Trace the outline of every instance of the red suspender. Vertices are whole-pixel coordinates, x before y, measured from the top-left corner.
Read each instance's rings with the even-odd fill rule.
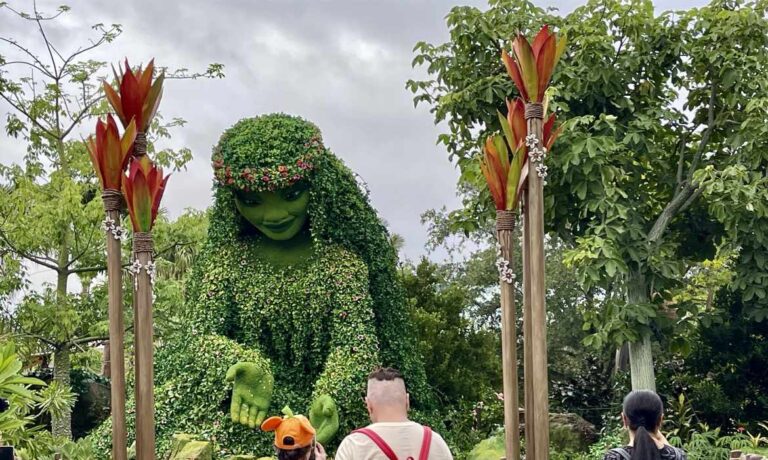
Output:
[[[390,460],[399,460],[395,454],[387,443],[376,433],[372,430],[367,428],[363,428],[354,431],[351,433],[359,433],[365,435],[371,439],[385,455]]]
[[[364,435],[371,439],[389,460],[398,460],[397,456],[391,448],[379,435],[369,428],[362,428],[351,432],[354,433],[359,433]],[[428,458],[431,444],[432,435],[432,431],[429,427],[425,426],[423,427],[424,433],[421,448],[419,456],[419,460],[427,460]]]
[[[424,425],[424,434],[420,453],[419,460],[427,460],[428,458],[431,444],[432,434],[432,430],[428,427]]]

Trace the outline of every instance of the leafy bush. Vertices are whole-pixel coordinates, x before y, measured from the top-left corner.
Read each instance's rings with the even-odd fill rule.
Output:
[[[89,460],[93,458],[88,442],[74,443],[62,438],[54,438],[50,433],[35,425],[37,418],[35,411],[45,414],[55,413],[73,405],[75,397],[66,389],[55,385],[47,386],[42,380],[21,375],[22,364],[16,353],[14,342],[8,341],[0,346],[0,398],[9,401],[9,407],[0,413],[0,431],[4,441],[17,448],[17,454],[23,460],[51,460],[56,453],[62,454],[62,460]],[[36,390],[31,387],[41,387]]]

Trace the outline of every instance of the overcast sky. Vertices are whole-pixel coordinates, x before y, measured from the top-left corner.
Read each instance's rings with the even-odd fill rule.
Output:
[[[175,130],[171,147],[189,146],[195,157],[186,170],[173,175],[162,203],[173,217],[187,208],[203,209],[211,204],[210,150],[222,131],[243,117],[279,111],[299,115],[316,123],[322,131],[325,143],[368,183],[373,204],[394,231],[405,238],[404,255],[414,260],[425,253],[426,231],[418,216],[427,209],[459,206],[454,187],[458,174],[443,148],[434,145],[440,127],[435,127],[427,107],[413,108],[412,95],[403,87],[407,79],[422,76],[424,71],[411,69],[412,49],[416,41],[443,42],[448,38],[444,17],[453,5],[471,5],[487,9],[486,0],[361,1],[321,0],[182,1],[134,0],[125,2],[81,0],[71,2],[72,10],[48,26],[50,38],[64,50],[71,50],[93,36],[89,27],[96,23],[121,23],[125,31],[119,39],[93,53],[91,57],[114,63],[126,55],[134,65],[155,58],[157,65],[201,70],[213,61],[225,64],[225,80],[169,81],[160,110],[166,118],[181,117],[189,122],[184,128]],[[37,50],[42,44],[31,25],[0,10],[0,36],[12,38]],[[19,161],[26,145],[6,136],[4,129],[0,134],[0,162]],[[655,1],[658,10],[704,5],[703,0]],[[564,14],[584,2],[575,0],[537,1],[538,6],[558,6]],[[38,2],[39,10],[51,13],[63,0]],[[9,1],[17,9],[29,9],[30,1]],[[8,107],[0,104],[0,114],[4,122]]]

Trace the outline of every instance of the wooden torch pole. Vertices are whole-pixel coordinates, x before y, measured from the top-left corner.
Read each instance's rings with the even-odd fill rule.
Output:
[[[523,273],[523,326],[524,348],[524,396],[525,418],[525,435],[526,459],[535,459],[535,442],[534,417],[533,385],[532,368],[532,346],[531,341],[532,337],[531,324],[531,295],[530,288],[531,284],[530,273],[530,245],[528,193],[524,190],[522,199],[523,215],[522,249]]]
[[[152,280],[149,273],[149,265],[152,261],[153,242],[151,232],[134,232],[133,239],[133,245],[134,257],[141,265],[139,272],[135,274],[136,278],[133,303],[134,307],[134,347],[135,369],[136,433],[136,450],[137,460],[154,460],[155,452],[153,366],[153,324],[152,301]],[[138,132],[134,144],[134,161],[138,161],[141,156],[146,155],[147,142],[145,133]]]
[[[527,262],[530,280],[531,334],[531,369],[533,400],[533,423],[535,456],[535,460],[548,460],[549,438],[548,389],[545,288],[544,252],[543,203],[543,179],[539,175],[529,147],[529,163],[527,183],[528,206],[526,210],[527,217],[526,221],[529,240],[529,258]],[[537,141],[536,148],[542,149],[544,106],[540,103],[527,103],[525,109],[525,117],[527,121],[527,132],[535,136]],[[543,162],[543,154],[539,161]]]
[[[149,267],[152,260],[153,241],[151,233],[135,232],[133,236],[133,246],[134,256],[141,266],[136,276],[135,290],[136,306],[135,340],[136,372],[135,392],[136,396],[136,448],[137,460],[154,460],[155,450],[153,375],[153,331],[152,308],[152,281],[149,271]]]
[[[516,340],[516,324],[515,287],[514,280],[507,280],[501,279],[502,338],[503,387],[504,405],[506,460],[520,460],[518,375]],[[509,270],[513,270],[513,252],[514,244],[513,233],[516,216],[514,212],[499,210],[497,214],[497,235],[501,250],[501,256],[509,265]]]
[[[109,350],[109,362],[112,428],[112,459],[119,460],[127,460],[127,440],[125,421],[125,401],[126,397],[125,384],[124,329],[122,302],[123,298],[122,292],[121,236],[123,231],[119,226],[120,220],[119,211],[122,200],[122,195],[120,191],[107,189],[102,192],[102,197],[106,215],[106,238],[108,287]]]

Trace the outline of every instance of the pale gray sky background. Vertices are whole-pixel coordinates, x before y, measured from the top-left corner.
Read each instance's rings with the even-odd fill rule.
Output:
[[[426,106],[413,107],[412,94],[403,87],[407,79],[423,76],[423,70],[411,68],[412,48],[417,41],[444,42],[449,38],[444,17],[454,5],[472,5],[485,10],[488,2],[479,0],[345,1],[339,0],[165,1],[155,0],[109,1],[79,0],[70,2],[71,11],[49,26],[50,38],[66,51],[87,42],[92,23],[122,23],[125,31],[119,39],[93,53],[93,58],[115,63],[126,55],[134,65],[154,57],[158,65],[202,70],[212,61],[225,64],[225,80],[168,81],[160,110],[166,118],[183,117],[189,124],[175,131],[171,147],[190,146],[195,157],[185,171],[173,174],[163,204],[173,217],[187,208],[205,209],[211,202],[210,150],[222,131],[241,118],[277,111],[300,115],[316,123],[322,130],[325,143],[368,183],[373,204],[393,231],[405,237],[404,256],[415,260],[423,254],[427,233],[418,216],[427,209],[460,205],[454,191],[458,172],[449,162],[446,151],[434,143],[439,132]],[[18,42],[40,50],[41,42],[34,28],[4,11],[0,15],[0,36],[16,38]],[[0,131],[0,162],[19,161],[26,145],[9,137]],[[658,10],[687,8],[707,3],[703,0],[655,1]],[[538,1],[539,6],[556,6],[565,14],[584,2],[580,0]],[[38,1],[39,10],[51,13],[62,2]],[[17,9],[31,10],[31,1],[9,1]],[[0,114],[4,122],[8,107],[0,103]]]

